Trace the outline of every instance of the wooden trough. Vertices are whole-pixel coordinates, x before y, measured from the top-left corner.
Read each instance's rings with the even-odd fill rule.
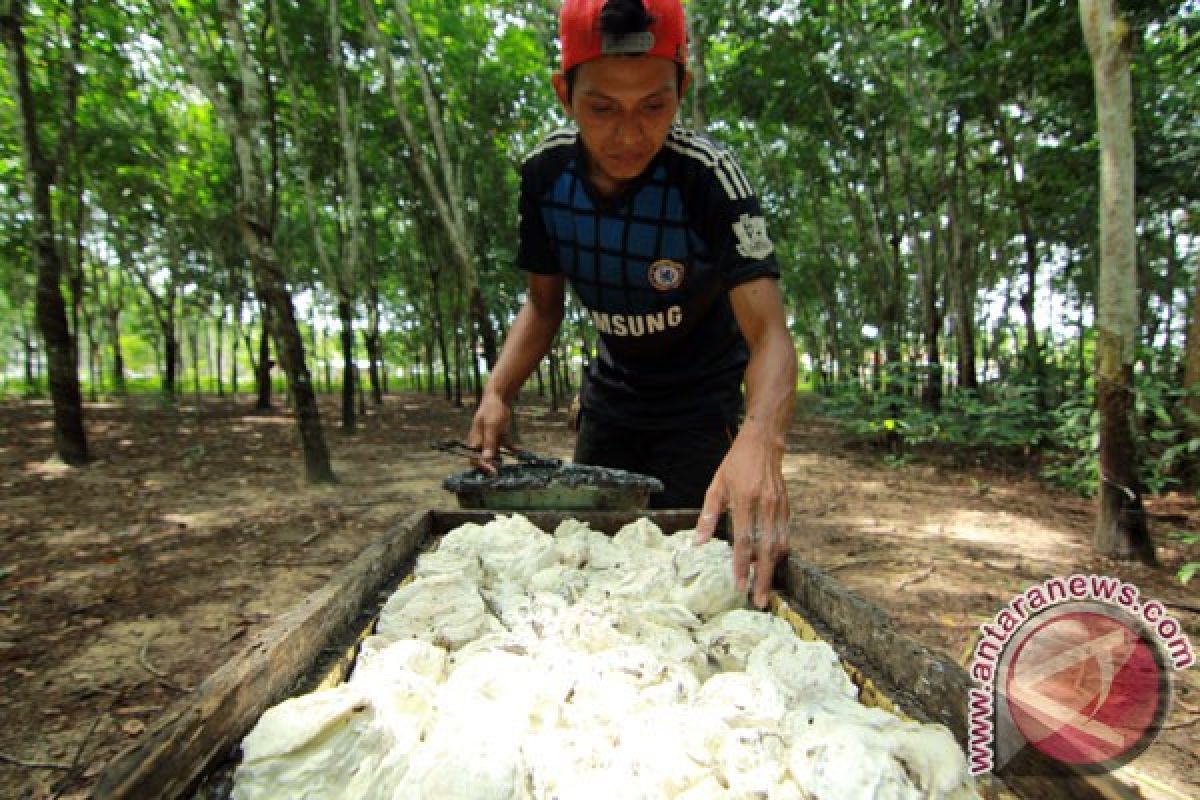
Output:
[[[467,522],[485,523],[496,515],[489,511],[421,511],[368,547],[348,566],[246,643],[243,649],[192,692],[175,703],[152,729],[106,767],[92,795],[95,800],[159,800],[225,798],[240,742],[267,709],[294,695],[343,681],[352,666],[357,642],[369,631],[382,604],[409,571],[421,551],[445,533]],[[851,670],[911,718],[945,724],[963,746],[967,737],[967,694],[972,682],[961,666],[897,632],[885,614],[812,565],[794,557],[778,568],[774,581],[781,600],[799,613],[820,636],[832,644]],[[1140,798],[1110,776],[1083,776],[1051,761],[1039,762],[1033,757],[1000,771],[1001,779],[980,782],[983,796],[1054,800]],[[611,534],[643,515],[668,533],[694,527],[697,511],[621,512],[523,512],[537,527],[550,532],[565,518],[587,521],[593,529]]]

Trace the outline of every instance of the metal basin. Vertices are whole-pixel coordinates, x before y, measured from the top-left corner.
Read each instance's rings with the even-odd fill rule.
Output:
[[[496,475],[490,476],[478,470],[469,470],[452,475],[443,482],[443,488],[456,494],[460,507],[467,509],[489,509],[510,511],[547,510],[581,511],[594,510],[627,511],[645,509],[651,493],[662,491],[663,483],[652,477],[621,470],[573,464],[555,466],[528,464],[501,465]]]

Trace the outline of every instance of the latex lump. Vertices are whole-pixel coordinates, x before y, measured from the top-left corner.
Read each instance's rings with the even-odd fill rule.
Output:
[[[717,540],[696,547],[692,530],[666,536],[644,519],[609,537],[570,520],[548,536],[519,516],[453,530],[415,565],[414,580],[392,595],[347,684],[289,700],[268,711],[243,742],[243,760],[235,775],[234,800],[352,798],[356,800],[508,800],[512,798],[686,798],[887,798],[975,798],[962,753],[946,728],[912,723],[856,703],[856,692],[827,643],[802,641],[782,618],[748,609],[733,583],[730,547]]]

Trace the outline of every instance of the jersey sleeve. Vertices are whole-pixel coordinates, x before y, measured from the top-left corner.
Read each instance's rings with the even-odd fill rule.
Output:
[[[779,267],[758,198],[739,166],[728,151],[720,150],[708,174],[710,183],[703,230],[710,236],[710,244],[724,284],[728,289],[762,276],[779,278]]]
[[[553,275],[561,272],[546,229],[539,202],[542,190],[537,179],[538,172],[536,162],[532,159],[522,164],[518,208],[518,235],[517,266],[524,271],[539,274]]]

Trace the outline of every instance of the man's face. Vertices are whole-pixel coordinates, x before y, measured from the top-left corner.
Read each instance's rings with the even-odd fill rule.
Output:
[[[680,90],[675,62],[655,56],[605,56],[580,65],[576,71],[573,93],[568,103],[566,79],[561,73],[554,76],[554,85],[563,106],[574,119],[580,131],[587,156],[590,177],[601,193],[612,194],[643,172],[661,148],[673,122],[680,103]]]

